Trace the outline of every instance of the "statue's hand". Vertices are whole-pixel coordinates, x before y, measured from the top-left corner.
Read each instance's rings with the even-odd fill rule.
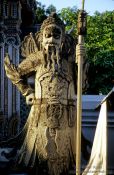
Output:
[[[78,61],[78,56],[82,55],[83,57],[85,54],[85,46],[82,44],[77,44],[76,47],[76,59],[77,57],[76,64]]]
[[[26,97],[26,101],[27,105],[32,105],[34,101],[35,97],[34,93],[32,93],[27,96]]]
[[[21,78],[19,73],[15,65],[14,65],[10,62],[10,58],[8,54],[7,53],[4,60],[4,64],[7,77],[11,80],[13,84],[16,84],[21,81]]]

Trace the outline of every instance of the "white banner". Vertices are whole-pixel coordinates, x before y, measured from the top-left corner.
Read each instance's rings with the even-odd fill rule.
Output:
[[[86,168],[82,174],[83,175],[106,175],[107,165],[107,110],[106,101],[104,101],[101,105],[101,107],[98,121],[95,134],[94,138],[93,145],[90,158],[89,162]]]

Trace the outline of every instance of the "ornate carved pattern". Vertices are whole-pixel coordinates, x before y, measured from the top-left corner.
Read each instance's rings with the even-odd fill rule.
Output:
[[[20,36],[19,38],[18,34],[15,36],[9,36],[5,39],[5,43],[9,45],[12,45],[12,47],[19,48],[21,42],[20,41]]]

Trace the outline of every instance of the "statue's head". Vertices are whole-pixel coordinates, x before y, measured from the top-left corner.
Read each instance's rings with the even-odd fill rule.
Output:
[[[42,47],[46,50],[50,49],[49,48],[49,47],[53,47],[60,48],[61,45],[64,40],[65,32],[65,28],[64,24],[61,20],[57,15],[56,13],[52,13],[46,20],[45,19],[41,27],[41,33],[42,43]]]

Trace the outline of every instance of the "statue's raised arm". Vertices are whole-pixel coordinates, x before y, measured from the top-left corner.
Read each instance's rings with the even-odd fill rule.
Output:
[[[39,50],[38,51],[38,46],[37,46],[33,37],[32,33],[29,34],[29,35],[25,37],[23,43],[22,41],[21,50],[21,54],[24,58],[22,62],[17,66],[11,63],[10,58],[10,57],[7,53],[4,61],[4,65],[7,77],[11,80],[13,84],[17,86],[18,90],[20,91],[22,95],[26,97],[27,100],[26,100],[29,105],[32,102],[29,102],[29,96],[31,100],[32,95],[34,98],[34,89],[31,88],[30,85],[27,84],[27,81],[24,80],[31,75],[36,71],[36,67],[40,64],[43,59],[43,57]],[[38,32],[37,34],[37,39],[38,37]]]
[[[33,92],[33,90],[30,86],[25,83],[24,82],[23,78],[22,78],[21,74],[16,66],[11,63],[10,60],[9,55],[6,55],[4,62],[5,69],[7,77],[11,80],[14,85],[16,85],[19,90],[22,94],[23,96],[27,96],[29,94]]]

